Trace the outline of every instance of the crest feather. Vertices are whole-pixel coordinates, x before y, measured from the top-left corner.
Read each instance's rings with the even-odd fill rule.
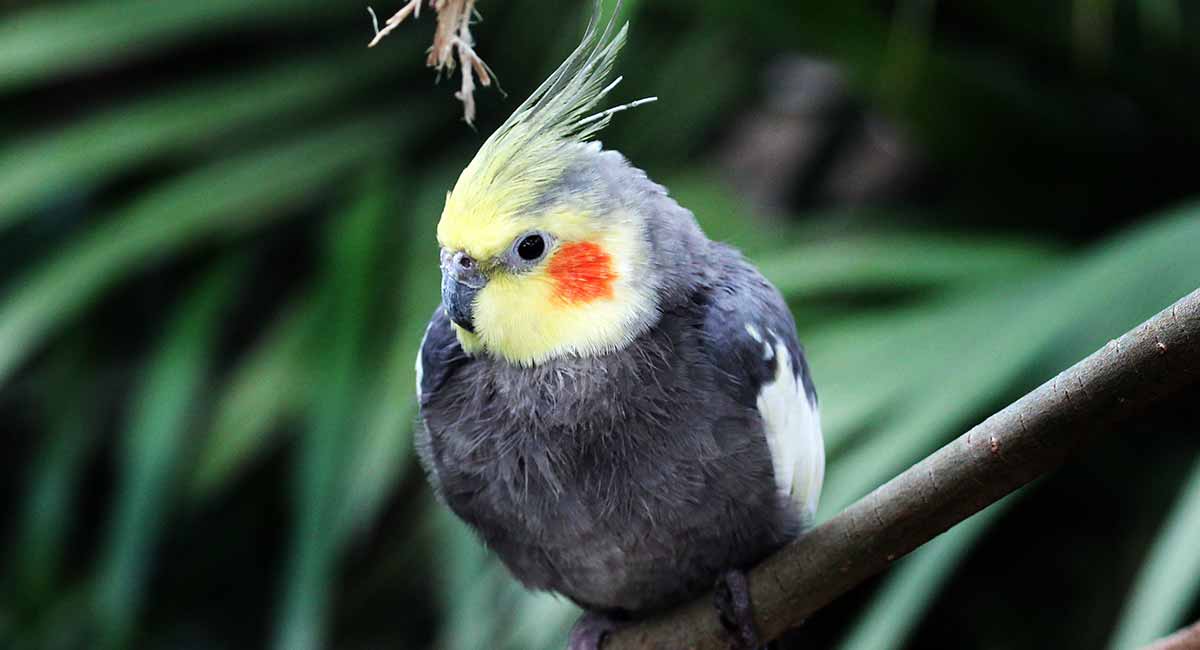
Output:
[[[483,144],[475,157],[463,172],[447,201],[443,222],[511,219],[522,208],[534,202],[547,185],[558,179],[572,160],[573,146],[588,141],[606,126],[614,113],[655,100],[647,98],[595,113],[594,109],[620,81],[620,77],[605,85],[626,38],[628,22],[616,30],[617,7],[601,28],[601,4],[598,0],[581,42],[562,64],[543,82]]]
[[[607,86],[602,85],[612,70],[619,52],[625,43],[628,27],[627,22],[614,34],[616,11],[609,19],[601,32],[599,26],[601,7],[598,1],[580,44],[554,73],[525,100],[483,146],[506,140],[533,139],[544,134],[581,142],[587,140],[606,125],[608,114],[598,119],[588,114],[621,79]]]

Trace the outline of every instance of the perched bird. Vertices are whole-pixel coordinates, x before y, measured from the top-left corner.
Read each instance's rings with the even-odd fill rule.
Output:
[[[708,240],[691,214],[620,154],[589,141],[620,108],[593,112],[612,85],[604,85],[627,33],[594,16],[581,45],[483,145],[448,195],[438,228],[443,302],[430,321],[416,364],[421,423],[416,447],[438,498],[471,526],[525,586],[563,594],[587,611],[572,631],[569,647],[595,649],[615,626],[679,603],[718,585],[722,618],[738,648],[757,645],[743,571],[802,532],[813,519],[823,479],[824,453],[815,392],[790,313],[780,293],[734,248]]]

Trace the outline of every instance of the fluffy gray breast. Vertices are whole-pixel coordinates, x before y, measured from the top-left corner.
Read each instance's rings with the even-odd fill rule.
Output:
[[[427,429],[455,465],[452,471],[500,473],[492,478],[511,479],[503,470],[516,458],[522,484],[531,470],[557,492],[565,481],[590,477],[607,480],[622,474],[646,481],[674,458],[699,461],[722,458],[721,446],[743,443],[758,426],[756,411],[737,399],[707,350],[701,308],[691,303],[669,312],[658,324],[627,347],[604,356],[559,358],[528,368],[484,356],[470,357],[463,353],[442,310],[431,321],[418,361],[421,413]],[[688,484],[689,471],[676,467],[675,483]],[[669,484],[662,487],[668,497],[675,491]]]

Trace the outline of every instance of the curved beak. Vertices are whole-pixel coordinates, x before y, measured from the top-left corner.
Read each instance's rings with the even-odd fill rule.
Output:
[[[486,279],[472,259],[461,252],[454,253],[444,250],[441,257],[442,282],[441,289],[443,306],[452,321],[468,332],[475,333],[473,315],[475,298],[479,291],[486,283]]]
[[[443,272],[442,287],[442,303],[451,320],[465,330],[474,334],[473,310],[475,297],[479,289],[455,280],[451,275]]]

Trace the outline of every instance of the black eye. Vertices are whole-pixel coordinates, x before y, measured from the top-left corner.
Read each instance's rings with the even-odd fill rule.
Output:
[[[525,237],[517,244],[517,252],[520,257],[527,261],[532,261],[541,257],[545,251],[546,246],[544,238],[536,233]]]

